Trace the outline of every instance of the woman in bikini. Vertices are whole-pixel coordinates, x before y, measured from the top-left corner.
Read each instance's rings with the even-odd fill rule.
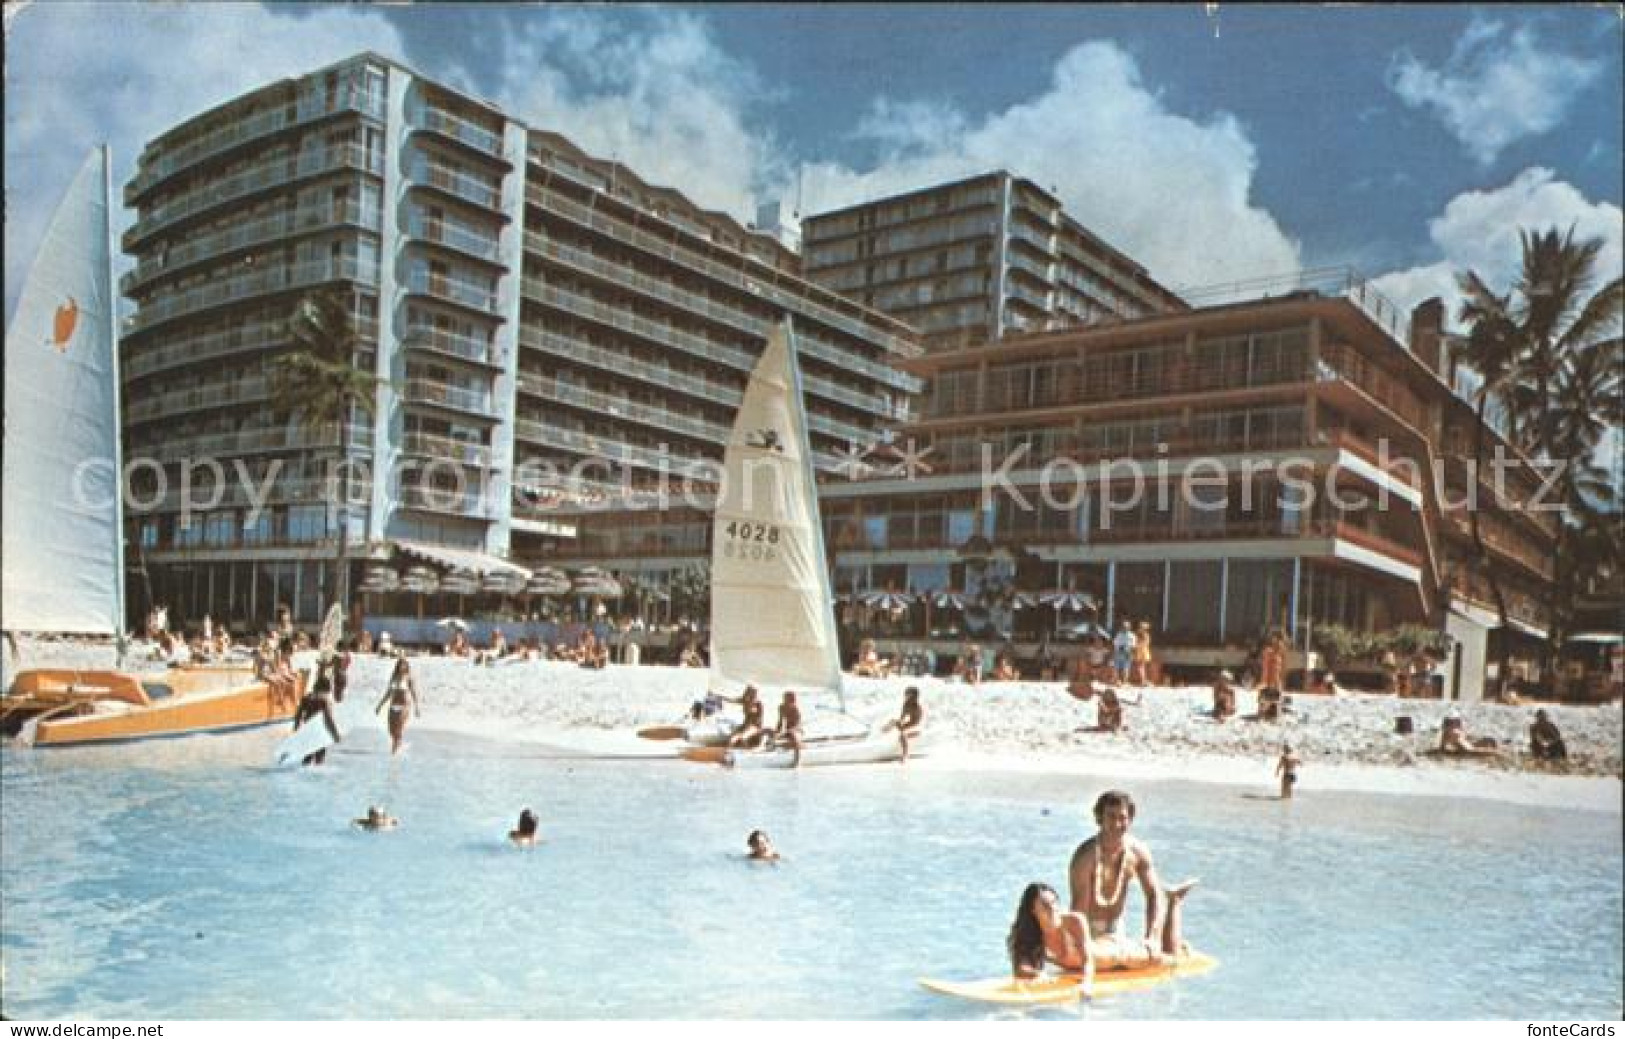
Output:
[[[1036,882],[1028,885],[1022,894],[1007,941],[1014,976],[1024,979],[1034,978],[1041,974],[1046,964],[1051,963],[1064,970],[1083,972],[1082,995],[1088,999],[1093,985],[1094,965],[1090,951],[1086,920],[1081,914],[1062,910],[1056,890],[1045,884]]]
[[[401,748],[407,723],[409,709],[416,717],[422,717],[418,697],[407,658],[403,654],[398,659],[385,692],[375,707],[375,711],[382,709],[385,703],[389,703],[388,727],[392,742],[391,754],[398,753]]]

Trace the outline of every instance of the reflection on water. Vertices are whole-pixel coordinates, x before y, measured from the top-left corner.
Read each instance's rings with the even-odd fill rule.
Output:
[[[562,760],[534,747],[486,744],[420,731],[406,757],[391,761],[376,742],[335,753],[324,770],[276,771],[265,767],[275,736],[263,733],[100,750],[4,751],[0,872],[6,1013],[11,1017],[178,1018],[977,1018],[997,1015],[920,990],[919,975],[972,979],[1004,971],[1002,943],[1022,885],[1037,878],[1064,888],[1066,864],[1102,783],[1078,778],[930,773],[898,766],[736,774],[686,763]],[[1216,973],[1092,1006],[1033,1012],[1052,1018],[1615,1018],[1622,1012],[1620,817],[1462,801],[1308,792],[1291,804],[1247,799],[1232,788],[1170,782],[1136,784],[1139,834],[1152,844],[1163,879],[1203,878],[1187,905],[1189,938],[1223,962]],[[525,805],[540,812],[544,845],[521,852],[502,839]],[[745,834],[765,827],[787,859],[776,867],[743,861]],[[404,820],[397,832],[366,834],[347,824],[376,801]]]

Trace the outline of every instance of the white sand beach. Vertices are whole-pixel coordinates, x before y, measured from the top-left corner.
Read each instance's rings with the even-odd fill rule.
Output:
[[[1125,689],[1126,729],[1116,735],[1077,731],[1095,721],[1095,705],[1076,700],[1058,683],[993,683],[974,687],[938,679],[848,679],[847,702],[852,713],[874,721],[894,715],[907,685],[920,685],[932,736],[932,752],[907,766],[932,769],[1022,771],[1136,779],[1174,779],[1252,786],[1266,793],[1274,789],[1273,767],[1284,741],[1303,759],[1299,796],[1326,789],[1437,796],[1490,798],[1517,803],[1621,811],[1621,706],[1543,705],[1564,734],[1570,760],[1560,766],[1534,762],[1523,753],[1535,705],[1463,704],[1359,694],[1332,697],[1297,694],[1279,724],[1244,720],[1255,706],[1251,691],[1239,691],[1240,718],[1216,725],[1206,713],[1211,698],[1207,687]],[[412,658],[424,712],[413,725],[494,739],[547,744],[588,755],[653,756],[673,753],[674,744],[637,739],[636,728],[673,723],[705,692],[706,671],[653,666],[588,670],[566,663],[538,662],[477,666],[465,660],[423,656]],[[109,667],[111,647],[69,640],[20,640],[24,667]],[[1470,737],[1494,737],[1504,750],[1492,758],[1465,760],[1432,757],[1442,719],[1460,713]],[[352,680],[361,691],[381,691],[390,665],[384,658],[359,657]],[[1399,716],[1412,718],[1412,734],[1395,733]]]

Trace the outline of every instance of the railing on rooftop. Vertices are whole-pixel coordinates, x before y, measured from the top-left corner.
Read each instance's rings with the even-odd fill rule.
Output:
[[[1409,317],[1355,270],[1345,266],[1329,266],[1229,282],[1177,288],[1174,293],[1195,307],[1211,306],[1299,295],[1348,299],[1391,336],[1399,346],[1408,350],[1410,341]]]

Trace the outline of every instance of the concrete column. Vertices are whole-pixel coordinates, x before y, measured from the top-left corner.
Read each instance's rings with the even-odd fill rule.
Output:
[[[1114,560],[1108,563],[1108,577],[1106,622],[1109,629],[1115,630],[1116,626],[1115,611],[1115,580],[1117,564]]]
[[[1228,567],[1228,558],[1223,558],[1221,562],[1221,580],[1219,596],[1219,616],[1218,633],[1220,644],[1224,643],[1226,633],[1227,615]]]

